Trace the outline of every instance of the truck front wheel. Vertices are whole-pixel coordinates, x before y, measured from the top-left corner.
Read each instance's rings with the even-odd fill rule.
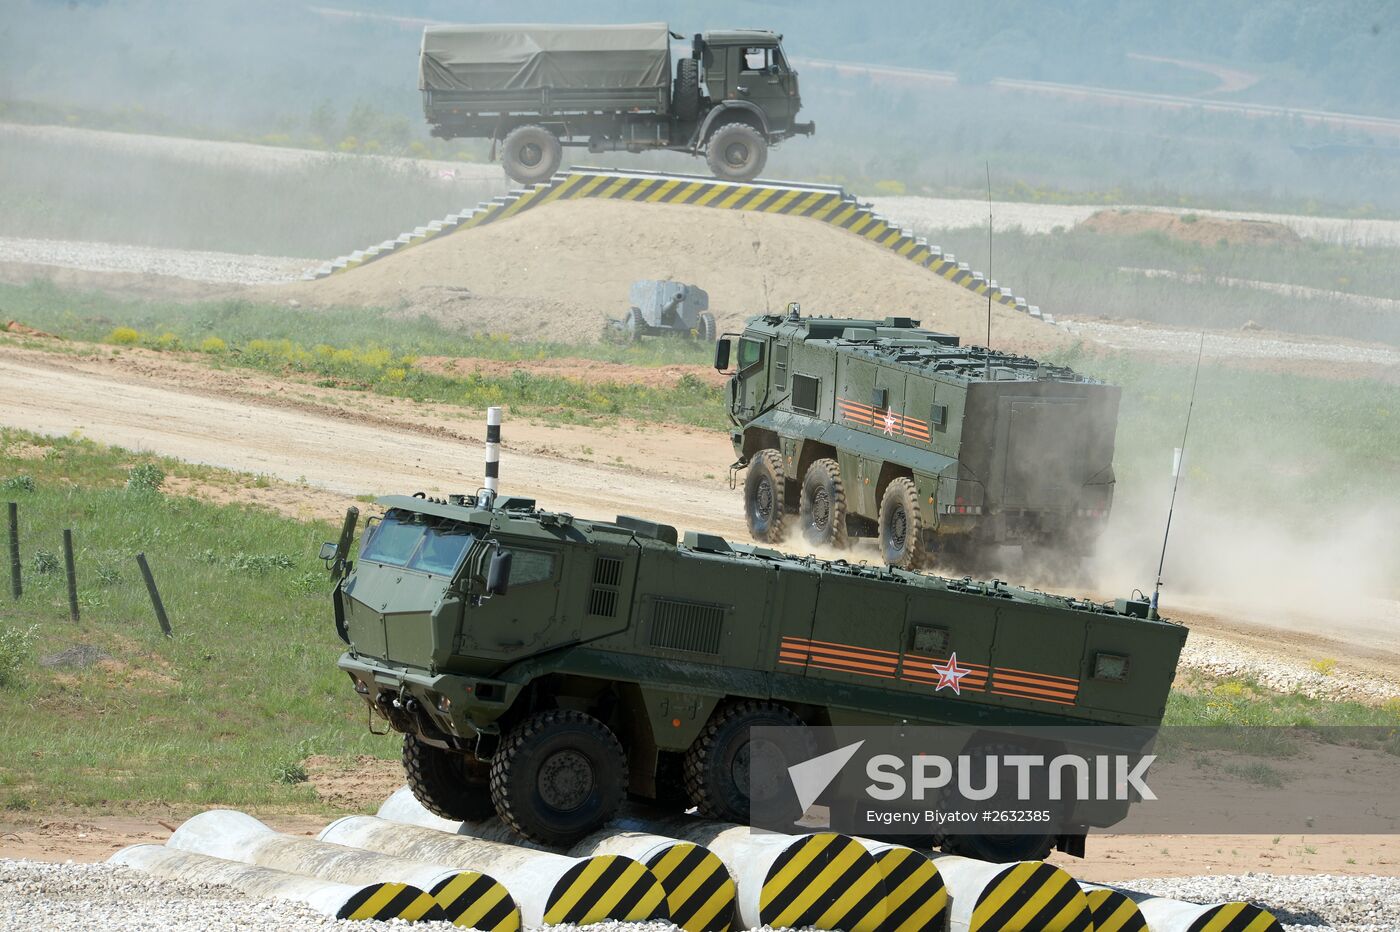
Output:
[[[569,846],[600,827],[614,816],[625,796],[627,780],[626,756],[618,739],[604,723],[584,713],[570,710],[549,710],[530,715],[509,732],[491,763],[490,791],[497,815],[519,834],[545,845]]]
[[[402,759],[408,784],[415,797],[431,812],[443,818],[456,821],[474,821],[489,818],[495,814],[488,786],[488,766],[470,755],[438,748],[423,742],[414,734],[404,734]]]
[[[781,455],[777,449],[764,449],[755,454],[749,466],[744,489],[744,501],[746,518],[751,535],[755,540],[765,543],[780,543],[784,538],[785,504],[785,478]]]
[[[883,559],[886,564],[907,569],[918,569],[924,562],[923,520],[916,486],[910,478],[900,477],[891,481],[882,498],[879,520],[879,539]]]
[[[516,182],[525,185],[547,181],[558,170],[562,157],[562,148],[559,138],[542,126],[531,124],[518,127],[508,133],[503,142],[501,156],[504,169],[507,175]]]
[[[731,181],[748,181],[756,177],[765,166],[768,148],[767,141],[759,131],[744,123],[730,123],[720,127],[709,137],[706,153],[707,163],[716,178]]]

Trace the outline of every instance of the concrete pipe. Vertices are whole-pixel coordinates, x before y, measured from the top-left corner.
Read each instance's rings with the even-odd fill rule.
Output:
[[[197,883],[220,884],[234,888],[252,897],[299,903],[334,919],[375,920],[401,919],[411,921],[444,920],[445,915],[434,899],[421,889],[402,883],[343,884],[195,853],[171,849],[161,845],[146,844],[128,847],[111,856],[109,863],[127,866],[162,878]]]
[[[887,914],[886,927],[891,932],[921,932],[928,929],[940,930],[946,928],[949,899],[945,883],[934,862],[927,855],[907,846],[856,837],[874,859],[881,873],[886,893]]]
[[[631,858],[612,854],[578,859],[508,844],[443,833],[442,831],[365,816],[343,818],[330,824],[319,836],[319,840],[488,873],[504,884],[521,906],[527,925],[584,924],[607,920],[638,921],[668,918],[665,892],[655,875]]]
[[[609,827],[588,836],[566,852],[571,857],[621,855],[640,862],[655,874],[665,891],[671,922],[689,932],[726,932],[733,927],[736,916],[737,889],[725,865],[717,856],[702,845],[644,831],[627,831]],[[441,830],[488,841],[511,843],[539,850],[548,850],[519,838],[513,830],[498,819],[461,823],[445,820],[427,811],[405,786],[394,793],[379,809],[379,818]]]
[[[1146,920],[1136,903],[1125,893],[1108,887],[1080,882],[1080,886],[1088,899],[1095,932],[1143,932],[1148,929]]]
[[[952,855],[940,855],[933,858],[950,894],[949,929],[953,932],[1088,932],[1093,929],[1088,899],[1073,878],[1058,868],[1040,861],[1027,861],[999,864]]]
[[[281,834],[249,815],[231,810],[212,810],[185,821],[166,843],[169,848],[209,855],[341,883],[360,884],[387,881],[405,883],[430,893],[454,925],[491,932],[520,932],[521,912],[504,886],[486,874]]]
[[[1129,897],[1134,900],[1146,921],[1147,928],[1153,932],[1282,932],[1282,925],[1270,912],[1247,903],[1237,901],[1217,904],[1201,905],[1181,901],[1130,893]]]

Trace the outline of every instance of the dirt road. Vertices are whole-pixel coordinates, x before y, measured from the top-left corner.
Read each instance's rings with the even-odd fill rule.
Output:
[[[50,435],[79,434],[95,441],[313,485],[348,495],[422,491],[432,495],[473,491],[480,483],[484,429],[459,410],[395,410],[406,405],[235,374],[164,364],[157,371],[141,353],[83,359],[6,347],[0,355],[0,424]],[[549,508],[593,516],[629,513],[732,536],[742,534],[739,499],[722,478],[728,460],[696,457],[692,448],[703,435],[705,447],[729,451],[711,435],[668,430],[665,437],[624,426],[593,430],[565,430],[513,421],[506,426],[502,470],[505,490],[527,490]]]

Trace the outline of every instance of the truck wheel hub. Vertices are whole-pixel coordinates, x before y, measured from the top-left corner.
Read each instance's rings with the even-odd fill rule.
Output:
[[[528,143],[521,147],[518,153],[519,160],[522,164],[533,167],[539,164],[543,156],[543,150],[538,144],[532,143]]]
[[[890,530],[891,544],[897,549],[904,549],[907,535],[907,519],[903,510],[899,510],[892,517],[890,524]]]
[[[813,495],[811,507],[811,522],[813,527],[820,530],[826,528],[830,520],[831,504],[825,489],[820,489]]]
[[[567,749],[555,753],[545,760],[538,772],[537,787],[543,801],[556,811],[571,811],[580,807],[588,799],[594,788],[594,776],[593,769],[587,757],[577,750]]]
[[[754,503],[755,517],[762,519],[767,517],[771,514],[773,507],[773,489],[769,481],[765,480],[758,484],[755,490]]]
[[[749,161],[750,153],[749,147],[744,143],[735,141],[727,145],[724,150],[724,158],[727,164],[736,167],[742,167]]]

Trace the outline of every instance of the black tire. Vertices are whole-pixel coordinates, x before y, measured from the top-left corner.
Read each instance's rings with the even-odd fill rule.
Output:
[[[781,543],[785,534],[785,476],[780,453],[774,449],[764,449],[755,454],[749,465],[744,488],[744,503],[746,519],[751,535],[755,540],[765,543]]]
[[[814,461],[805,473],[800,496],[799,525],[808,544],[844,548],[847,544],[846,513],[846,500],[839,466],[836,460],[828,458]]]
[[[624,320],[624,331],[627,341],[633,343],[639,343],[645,330],[645,323],[641,310],[635,307],[630,307]]]
[[[478,821],[496,815],[489,788],[489,766],[470,755],[438,748],[423,742],[414,735],[405,733],[402,750],[402,759],[408,784],[413,794],[426,809],[443,818],[455,821]]]
[[[708,140],[706,158],[713,175],[719,179],[733,181],[748,181],[756,177],[766,164],[768,146],[765,137],[750,125],[743,123],[730,123],[722,126],[712,133]]]
[[[781,705],[759,700],[740,700],[724,706],[716,711],[685,755],[685,784],[687,792],[703,817],[748,825],[752,818],[749,779],[751,755],[750,728],[757,726],[793,726],[789,742],[776,750],[783,755],[783,764],[796,764],[817,754],[815,739],[795,713]],[[783,766],[780,781],[774,784],[773,793],[758,800],[765,827],[788,825],[802,815]]]
[[[678,61],[673,91],[672,110],[675,117],[684,122],[693,122],[698,117],[700,102],[700,85],[699,62],[692,58],[686,58]]]
[[[715,319],[713,315],[708,313],[701,313],[698,318],[696,331],[698,339],[704,343],[711,344],[716,341],[717,333],[717,327]]]
[[[924,531],[922,513],[915,484],[909,477],[898,477],[890,482],[882,498],[879,520],[879,541],[883,559],[886,564],[907,569],[917,569],[925,563]]]
[[[523,186],[547,181],[558,169],[562,158],[562,147],[559,138],[543,127],[533,123],[515,128],[503,140],[501,154],[504,171],[512,179]]]
[[[570,710],[549,710],[531,715],[510,731],[492,760],[489,788],[497,815],[516,832],[541,844],[569,846],[612,819],[625,797],[627,777],[626,756],[616,736],[603,722],[584,713]]]

